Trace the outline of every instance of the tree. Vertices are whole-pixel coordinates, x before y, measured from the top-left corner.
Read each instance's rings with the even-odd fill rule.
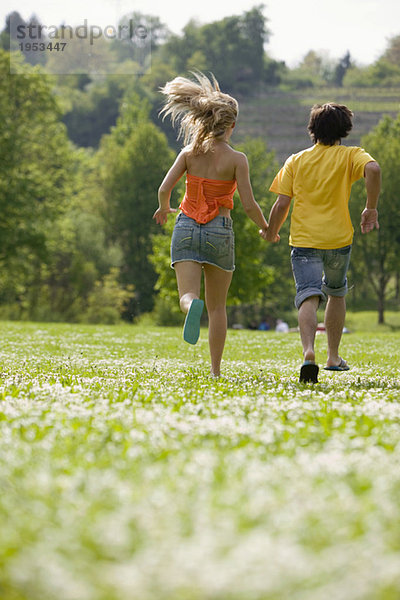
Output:
[[[150,51],[154,52],[164,43],[170,34],[167,26],[160,21],[159,17],[145,14],[138,12],[134,12],[126,15],[119,20],[118,27],[126,28],[121,31],[128,31],[128,35],[124,36],[122,40],[118,39],[113,40],[111,46],[120,60],[132,59],[136,59],[135,49],[137,36],[147,36],[150,40]]]
[[[196,60],[200,60],[202,68],[212,71],[218,79],[222,89],[229,91],[247,91],[253,86],[264,80],[264,44],[268,41],[269,32],[266,26],[266,19],[263,14],[263,5],[259,5],[239,16],[232,16],[200,26],[195,20],[190,21],[183,30],[183,36],[171,36],[164,45],[161,51],[164,58],[167,62],[172,63],[178,72],[183,73],[196,66]]]
[[[333,83],[341,88],[343,85],[343,80],[347,71],[352,65],[350,53],[348,50],[345,55],[339,60],[334,70],[333,79]]]
[[[164,45],[161,47],[159,52],[162,64],[170,64],[177,73],[183,73],[187,71],[187,66],[190,59],[195,52],[202,51],[201,26],[192,18],[182,30],[183,34],[181,38],[178,34],[171,34]]]
[[[116,75],[108,75],[108,76],[89,82],[84,90],[71,89],[61,85],[59,91],[67,107],[63,119],[67,127],[70,139],[79,146],[97,148],[102,136],[110,131],[111,127],[115,126],[120,110],[120,105],[125,94],[134,91],[142,97],[146,95],[138,79],[130,77],[123,77]]]
[[[376,62],[366,67],[362,68],[352,67],[348,69],[344,77],[343,85],[347,87],[400,87],[400,66],[382,57]]]
[[[72,161],[72,149],[67,137],[65,127],[60,121],[61,112],[52,90],[51,81],[44,73],[23,63],[21,58],[16,56],[15,63],[18,69],[18,75],[10,75],[8,53],[0,51],[0,75],[2,82],[0,90],[0,180],[0,209],[2,217],[0,223],[0,262],[3,269],[12,260],[26,252],[39,259],[45,250],[46,233],[52,221],[64,210],[70,191],[70,175],[69,171]]]
[[[94,154],[82,148],[74,153],[72,192],[68,205],[64,213],[54,221],[46,237],[46,259],[40,263],[27,293],[30,318],[45,320],[50,318],[54,320],[77,321],[86,320],[104,322],[121,319],[121,299],[125,298],[128,291],[118,283],[122,261],[122,253],[118,246],[107,243],[104,216],[104,199],[98,175],[98,165]],[[115,291],[113,304],[111,290]]]
[[[26,22],[22,17],[17,11],[13,11],[6,16],[5,28],[1,33],[1,47],[5,50],[10,51],[8,50],[19,51],[18,42],[16,38],[18,30],[16,29],[20,26],[26,26]]]
[[[20,56],[15,59],[18,75],[9,75],[7,53],[0,52],[0,71],[2,83],[0,94],[0,206],[2,217],[0,224],[0,303],[7,316],[46,320],[80,320],[90,307],[92,318],[96,303],[104,318],[110,319],[118,310],[121,301],[129,291],[120,287],[115,295],[115,305],[104,306],[104,293],[118,288],[116,277],[123,255],[116,245],[109,244],[105,237],[105,224],[100,211],[103,200],[97,169],[90,154],[83,150],[75,150],[67,137],[65,125],[61,121],[61,111],[50,78],[37,68],[24,64]]]
[[[384,323],[384,313],[386,304],[391,293],[394,297],[400,266],[400,199],[398,191],[400,187],[400,173],[398,166],[400,159],[400,113],[396,120],[387,116],[383,118],[373,131],[362,139],[362,144],[380,164],[383,176],[382,190],[378,209],[380,228],[378,232],[371,233],[363,236],[356,231],[353,248],[353,267],[362,260],[367,267],[366,273],[376,299],[379,323]],[[365,186],[356,185],[352,197],[352,212],[353,222],[359,222],[360,213],[365,205]]]
[[[388,47],[384,53],[382,57],[385,60],[397,66],[400,66],[400,35],[392,37],[389,41]]]
[[[157,189],[173,160],[173,152],[169,149],[165,135],[149,120],[149,104],[141,101],[137,94],[126,97],[122,105],[121,115],[111,133],[103,138],[98,155],[101,177],[106,203],[106,216],[108,224],[108,236],[110,241],[118,243],[123,253],[122,279],[124,284],[133,284],[136,292],[135,302],[131,307],[131,313],[135,315],[153,309],[153,291],[156,275],[148,257],[151,252],[151,235],[156,229],[152,216],[157,205]]]
[[[292,89],[300,89],[308,87],[320,87],[326,85],[331,85],[334,81],[335,66],[333,61],[330,57],[328,52],[324,51],[317,52],[311,49],[304,57],[297,68],[286,71],[283,75],[282,80],[285,85]]]
[[[320,77],[322,73],[323,67],[323,59],[322,55],[311,49],[304,57],[299,66],[299,68],[304,70],[315,76]]]
[[[229,302],[233,304],[247,303],[260,304],[265,304],[270,297],[269,293],[270,287],[276,275],[275,269],[270,263],[268,258],[271,248],[258,234],[257,226],[247,217],[241,205],[240,200],[236,196],[235,203],[235,209],[233,213],[235,234],[235,242],[236,268],[229,294]],[[245,140],[237,149],[245,153],[248,159],[253,192],[265,215],[268,220],[269,207],[275,197],[268,189],[274,175],[277,170],[277,166],[274,153],[269,151],[264,141],[259,138]]]
[[[177,287],[175,272],[170,265],[170,248],[171,238],[175,222],[175,218],[172,214],[168,220],[162,231],[153,234],[151,238],[152,246],[152,251],[149,257],[157,277],[154,286],[154,290],[156,294],[154,306],[154,315],[157,324],[164,325],[180,325],[183,319],[179,306],[179,297]],[[184,189],[180,182],[175,190],[180,190],[180,196],[183,197]],[[175,206],[172,202],[170,206]]]
[[[32,65],[40,64],[43,65],[46,63],[47,56],[46,52],[33,51],[31,48],[31,42],[47,41],[45,36],[38,37],[38,28],[42,26],[37,17],[33,14],[26,22],[17,11],[14,11],[6,16],[6,27],[2,33],[3,45],[4,49],[10,50],[20,53],[25,57],[26,61]],[[25,32],[25,38],[21,38],[20,29]],[[25,43],[21,51],[19,44],[24,41]],[[4,45],[8,40],[8,46]]]

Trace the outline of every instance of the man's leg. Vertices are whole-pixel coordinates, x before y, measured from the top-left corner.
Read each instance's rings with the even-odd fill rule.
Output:
[[[310,382],[315,384],[318,380],[318,366],[315,362],[315,356],[314,345],[317,326],[317,311],[321,298],[325,300],[325,295],[322,290],[323,259],[319,250],[310,248],[301,248],[293,247],[291,253],[292,268],[296,286],[296,293],[295,304],[298,309],[298,319],[303,352],[304,362],[300,370],[300,381],[305,383]]]
[[[341,341],[346,312],[346,305],[345,296],[347,292],[347,272],[350,260],[351,252],[351,245],[338,249],[326,251],[324,266],[324,274],[323,289],[328,296],[328,300],[325,312],[325,326],[327,334],[328,352],[327,367],[335,367],[341,364],[341,359],[339,355],[339,346]]]
[[[325,312],[325,326],[327,335],[328,351],[327,366],[337,366],[341,363],[341,359],[339,355],[339,347],[345,322],[346,306],[345,297],[329,296]]]
[[[314,345],[317,326],[317,311],[320,300],[320,296],[311,296],[302,303],[299,309],[298,318],[300,333],[303,349],[303,356],[305,361],[315,362],[315,356]]]

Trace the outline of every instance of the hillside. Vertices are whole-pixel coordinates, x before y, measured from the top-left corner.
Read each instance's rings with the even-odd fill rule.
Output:
[[[238,144],[247,137],[265,137],[269,148],[275,151],[280,164],[284,161],[287,156],[308,146],[311,142],[307,132],[307,125],[310,108],[314,103],[332,101],[343,103],[353,110],[355,114],[353,131],[345,141],[346,145],[359,145],[362,137],[369,132],[379,122],[383,115],[388,114],[394,118],[400,111],[400,90],[396,88],[378,89],[367,89],[363,88],[351,89],[341,88],[331,89],[324,88],[287,92],[274,89],[265,91],[250,98],[246,97],[238,98],[240,105],[240,113],[237,131],[233,139],[234,144]]]

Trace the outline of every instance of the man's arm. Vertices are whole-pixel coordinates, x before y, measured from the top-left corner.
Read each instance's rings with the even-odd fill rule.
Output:
[[[367,193],[367,199],[366,206],[361,215],[361,229],[362,233],[367,233],[373,230],[374,228],[379,229],[378,214],[377,208],[381,185],[381,170],[379,164],[375,161],[371,161],[366,164],[364,171],[366,191]]]
[[[279,232],[288,215],[290,207],[291,201],[291,197],[281,194],[279,194],[277,199],[271,209],[269,217],[269,228],[263,236],[266,240],[275,243],[280,240]]]

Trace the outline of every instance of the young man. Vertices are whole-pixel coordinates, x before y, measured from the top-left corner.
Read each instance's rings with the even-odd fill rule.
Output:
[[[354,230],[351,221],[348,206],[352,183],[365,176],[367,199],[366,206],[361,215],[361,232],[366,233],[379,228],[377,206],[380,191],[381,173],[378,163],[362,148],[341,146],[341,139],[351,131],[353,113],[346,106],[333,103],[317,104],[311,109],[308,130],[315,145],[289,157],[269,188],[279,195],[270,212],[269,229],[261,233],[263,238],[274,243],[280,241],[279,230],[287,218],[292,198],[294,202],[291,220],[289,243],[291,247],[291,259],[296,288],[295,304],[299,311],[298,316],[304,361],[300,373],[300,382],[317,382],[319,368],[315,361],[314,343],[317,326],[317,310],[321,301],[327,299],[325,314],[325,324],[328,345],[327,370],[342,371],[350,369],[338,353],[346,314],[347,276]]]

